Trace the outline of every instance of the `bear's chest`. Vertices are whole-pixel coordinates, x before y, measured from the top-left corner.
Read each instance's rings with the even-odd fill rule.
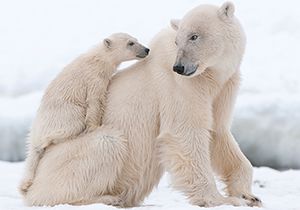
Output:
[[[200,128],[211,129],[212,123],[212,99],[208,91],[202,90],[197,89],[187,85],[188,86],[182,86],[167,90],[164,91],[161,97],[160,110],[160,115],[161,127],[162,129],[178,131],[188,127],[189,128],[199,129]]]

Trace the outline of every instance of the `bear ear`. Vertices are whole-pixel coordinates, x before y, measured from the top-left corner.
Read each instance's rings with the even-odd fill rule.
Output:
[[[109,38],[107,38],[103,40],[103,44],[108,48],[111,48],[112,42]]]
[[[178,19],[172,19],[170,22],[171,27],[176,31],[177,31],[179,26],[180,20]]]
[[[230,18],[228,19],[233,18],[235,10],[234,4],[231,2],[225,2],[219,9],[219,17],[224,20]]]

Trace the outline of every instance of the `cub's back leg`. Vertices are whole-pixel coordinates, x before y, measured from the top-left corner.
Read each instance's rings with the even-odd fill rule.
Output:
[[[88,203],[99,202],[100,197],[104,195],[115,195],[114,190],[117,178],[120,174],[128,155],[128,149],[127,142],[119,131],[103,126],[92,132],[84,135],[72,140],[56,145],[50,146],[46,151],[40,162],[35,178],[32,185],[24,197],[26,203],[31,206],[35,206],[65,204]]]
[[[49,145],[43,145],[38,147],[34,147],[30,145],[29,148],[28,154],[26,159],[25,174],[24,178],[23,178],[19,187],[20,192],[24,195],[27,193],[28,189],[32,184],[34,179],[37,168],[40,161],[40,160],[44,154],[46,149]]]
[[[29,148],[27,157],[25,163],[26,164],[25,169],[25,175],[20,184],[19,189],[22,195],[26,194],[29,188],[32,184],[40,161],[44,154],[46,150],[50,145],[55,144],[61,143],[71,138],[59,138],[55,139],[44,141],[44,143],[38,146],[29,145]]]

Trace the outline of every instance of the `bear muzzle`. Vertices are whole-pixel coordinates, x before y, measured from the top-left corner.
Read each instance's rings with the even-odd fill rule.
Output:
[[[198,65],[188,65],[186,66],[179,63],[177,65],[176,63],[173,67],[173,71],[181,75],[185,76],[189,76],[195,73],[198,67]]]
[[[150,49],[145,47],[140,53],[135,56],[139,58],[144,58],[149,54],[150,50]]]

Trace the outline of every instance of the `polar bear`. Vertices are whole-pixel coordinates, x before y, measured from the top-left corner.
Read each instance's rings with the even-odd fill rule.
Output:
[[[34,121],[30,132],[28,157],[26,161],[27,166],[25,177],[21,184],[20,189],[22,193],[26,193],[27,189],[32,183],[37,166],[46,149],[49,145],[59,143],[73,139],[83,132],[86,133],[94,130],[101,125],[101,121],[103,113],[107,87],[112,76],[121,62],[142,58],[144,58],[149,54],[149,49],[138,43],[137,39],[125,33],[116,33],[103,40],[103,42],[76,59],[72,63],[65,67],[61,73],[53,80],[46,90]]]
[[[107,103],[103,118],[103,125],[96,130],[75,140],[52,146],[46,152],[40,163],[34,182],[25,196],[25,202],[29,205],[53,205],[66,203],[75,205],[95,203],[101,203],[126,207],[139,205],[158,183],[165,169],[171,174],[173,186],[183,192],[187,197],[191,204],[202,206],[215,206],[224,204],[258,206],[262,203],[251,193],[252,166],[240,150],[230,131],[232,111],[239,84],[240,73],[239,69],[245,46],[245,35],[234,13],[233,3],[225,3],[220,7],[209,5],[200,5],[189,12],[179,21],[172,21],[172,27],[161,31],[150,43],[151,52],[149,56],[115,75],[108,88]],[[217,189],[213,172],[217,173],[225,182],[228,196],[223,196]]]

